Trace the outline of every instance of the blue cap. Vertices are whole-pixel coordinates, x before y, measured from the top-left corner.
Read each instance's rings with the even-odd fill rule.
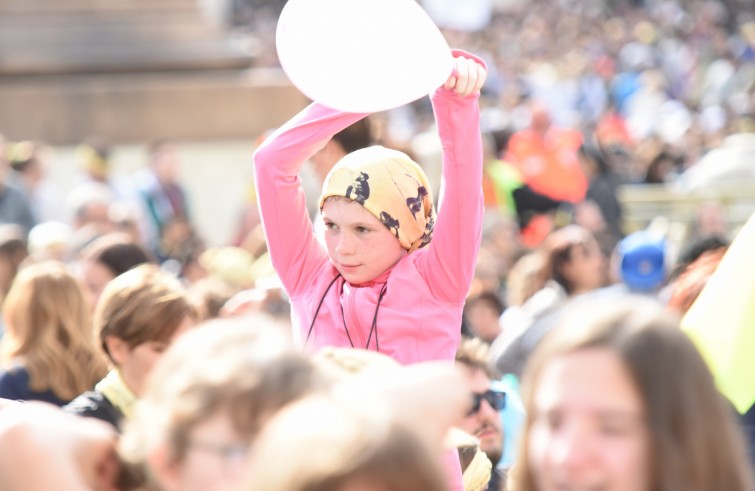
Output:
[[[666,253],[666,244],[665,239],[657,234],[646,231],[641,231],[630,234],[619,243],[620,268],[621,280],[628,286],[630,290],[646,292],[658,289],[663,283],[666,277],[665,257]]]

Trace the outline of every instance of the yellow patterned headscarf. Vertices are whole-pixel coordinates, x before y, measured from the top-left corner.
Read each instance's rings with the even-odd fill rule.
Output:
[[[380,146],[373,146],[350,153],[344,157],[335,165],[326,178],[320,200],[320,210],[327,198],[334,196],[343,196],[361,204],[393,233],[404,248],[411,252],[430,244],[435,218],[431,191],[424,171],[404,153]]]

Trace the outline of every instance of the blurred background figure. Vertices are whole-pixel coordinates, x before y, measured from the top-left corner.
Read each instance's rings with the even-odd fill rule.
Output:
[[[145,241],[156,253],[159,249],[159,242],[165,239],[166,230],[170,224],[182,221],[190,226],[190,214],[187,194],[178,176],[179,153],[176,143],[166,140],[159,140],[150,144],[148,151],[148,159],[147,166],[138,178],[138,188],[144,210],[143,236]]]
[[[0,307],[3,304],[14,279],[22,263],[28,257],[28,250],[26,240],[26,235],[22,227],[14,224],[4,224],[0,226]],[[0,340],[4,331],[4,320],[0,320],[2,327],[0,330]]]
[[[21,226],[27,235],[36,222],[31,204],[28,197],[25,192],[17,187],[12,181],[13,180],[9,174],[10,170],[8,160],[8,145],[4,136],[0,133],[0,224],[11,223]]]
[[[509,140],[504,160],[513,164],[522,172],[525,182],[534,190],[556,200],[561,200],[577,203],[584,199],[587,186],[587,181],[579,166],[577,151],[582,141],[582,136],[576,131],[553,125],[547,106],[534,102],[530,108],[530,127],[514,133]]]
[[[590,298],[590,294],[595,294],[607,283],[607,262],[592,234],[584,228],[574,225],[570,225],[554,232],[546,238],[538,253],[542,255],[542,262],[537,273],[537,284],[543,286],[520,306],[516,310],[516,314],[510,314],[502,320],[503,331],[491,348],[491,356],[498,371],[504,374],[512,374],[519,377],[529,356],[545,334],[552,328],[560,313],[559,307],[576,298]]]
[[[35,221],[41,223],[54,220],[59,221],[67,219],[64,207],[61,206],[64,196],[60,188],[48,178],[48,157],[42,144],[29,141],[22,141],[12,145],[9,154],[10,173],[8,177],[8,181],[24,192],[31,206]]]
[[[594,203],[600,211],[602,222],[598,230],[593,230],[603,251],[608,255],[612,251],[616,244],[623,236],[623,212],[617,196],[619,183],[619,179],[609,163],[605,154],[598,147],[583,143],[579,148],[578,155],[581,168],[587,179],[588,184],[585,196],[585,201]]]
[[[78,266],[81,279],[90,295],[92,310],[95,308],[103,291],[109,282],[118,276],[141,264],[155,262],[148,251],[138,244],[133,242],[130,236],[120,233],[112,233],[101,236],[88,245],[78,256]]]
[[[5,320],[6,332],[2,342],[3,371],[0,375],[0,397],[17,400],[39,400],[61,406],[72,400],[78,394],[93,387],[106,371],[104,360],[94,344],[89,306],[84,290],[61,262],[43,262],[26,267],[17,274],[3,305],[3,316]]]
[[[503,457],[505,433],[509,428],[503,428],[500,412],[505,408],[506,394],[491,383],[497,378],[489,364],[486,345],[473,339],[463,341],[457,352],[455,364],[465,376],[473,395],[473,405],[463,419],[458,423],[458,427],[479,440],[480,449],[485,453],[492,466],[491,478],[486,489],[490,491],[500,491],[506,489],[506,473],[508,469],[499,466]]]

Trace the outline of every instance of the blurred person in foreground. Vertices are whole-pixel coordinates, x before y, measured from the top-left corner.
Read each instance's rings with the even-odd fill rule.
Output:
[[[742,436],[732,409],[717,389],[705,362],[693,344],[679,328],[678,318],[651,300],[635,297],[623,297],[573,310],[539,347],[528,364],[522,387],[527,416],[519,453],[520,457],[510,477],[513,491],[542,491],[568,489],[598,489],[614,491],[667,491],[752,490],[753,483]]]
[[[240,485],[249,458],[254,452],[253,441],[269,419],[281,408],[313,391],[322,390],[325,384],[308,358],[294,350],[289,339],[271,318],[260,314],[245,319],[217,320],[206,323],[179,339],[158,363],[135,409],[134,416],[126,426],[121,443],[121,453],[130,465],[148,467],[151,484],[163,491],[219,491],[243,489]]]
[[[432,362],[403,366],[383,354],[357,349],[327,347],[315,356],[316,367],[335,384],[328,393],[319,393],[295,403],[275,416],[265,427],[252,448],[246,489],[274,489],[278,491],[445,491],[450,489],[440,458],[443,449],[455,445],[447,439],[448,428],[468,409],[469,397],[462,375],[443,362]],[[464,488],[477,491],[479,487]]]

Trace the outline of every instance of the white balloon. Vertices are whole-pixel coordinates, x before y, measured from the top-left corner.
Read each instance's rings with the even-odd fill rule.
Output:
[[[348,112],[377,112],[404,105],[432,92],[444,83],[452,71],[453,60],[450,48],[437,27],[426,13],[414,0],[288,0],[278,21],[276,41],[278,54],[282,67],[293,84],[307,97],[329,107]]]

